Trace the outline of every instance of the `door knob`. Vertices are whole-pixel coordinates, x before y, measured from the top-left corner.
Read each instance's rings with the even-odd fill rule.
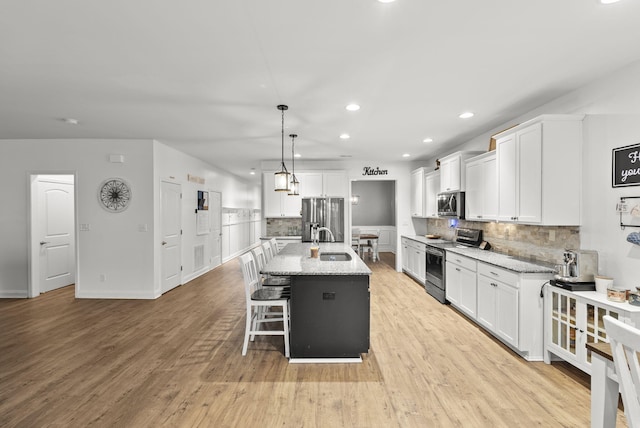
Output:
[[[162,245],[166,245],[168,243],[166,241],[162,241]]]
[[[40,243],[41,247],[43,245],[49,244],[51,242],[47,241],[40,241]]]

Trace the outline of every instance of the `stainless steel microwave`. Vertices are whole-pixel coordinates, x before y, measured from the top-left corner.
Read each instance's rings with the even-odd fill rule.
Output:
[[[465,213],[465,204],[464,200],[465,196],[464,192],[457,191],[453,192],[449,192],[439,193],[437,197],[438,216],[445,217],[455,217],[460,219],[464,219]]]

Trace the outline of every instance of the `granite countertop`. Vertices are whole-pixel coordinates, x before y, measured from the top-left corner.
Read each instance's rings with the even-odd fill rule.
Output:
[[[320,243],[320,253],[340,252],[349,253],[353,259],[349,261],[323,261],[318,258],[310,258],[310,251],[311,243],[290,243],[284,247],[272,261],[268,262],[261,272],[266,274],[296,276],[297,275],[370,275],[371,271],[355,252],[351,248],[350,244],[340,243]]]
[[[274,238],[282,240],[301,240],[303,236],[299,235],[274,235],[270,236],[264,236],[259,239],[264,240],[268,240]]]
[[[461,255],[502,268],[519,273],[547,273],[551,274],[555,273],[555,269],[550,265],[546,265],[542,263],[534,263],[511,256],[490,251],[482,250],[478,248],[470,247],[446,247],[445,251]],[[403,236],[403,237],[427,244],[450,242],[442,239],[429,239],[423,236]]]

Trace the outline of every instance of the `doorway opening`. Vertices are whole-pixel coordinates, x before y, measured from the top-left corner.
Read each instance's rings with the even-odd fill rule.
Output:
[[[358,180],[351,182],[351,231],[358,230],[360,234],[370,234],[378,236],[377,249],[378,253],[396,253],[397,243],[397,233],[396,180]]]
[[[30,176],[30,219],[29,242],[29,286],[28,297],[33,298],[43,293],[76,283],[77,273],[76,235],[75,178],[74,173],[38,174],[33,172]]]

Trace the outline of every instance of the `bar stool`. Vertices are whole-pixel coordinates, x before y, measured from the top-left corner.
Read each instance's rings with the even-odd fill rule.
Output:
[[[289,358],[290,354],[289,349],[289,298],[283,295],[279,290],[260,287],[259,279],[253,256],[250,251],[240,256],[240,262],[244,280],[246,303],[246,324],[242,355],[246,356],[249,340],[253,341],[256,335],[280,335],[284,336],[285,357]],[[272,322],[282,322],[283,326],[282,330],[261,330],[260,325]],[[268,312],[266,309],[273,306],[279,306],[282,310],[282,315],[275,318],[271,317],[277,314]]]

